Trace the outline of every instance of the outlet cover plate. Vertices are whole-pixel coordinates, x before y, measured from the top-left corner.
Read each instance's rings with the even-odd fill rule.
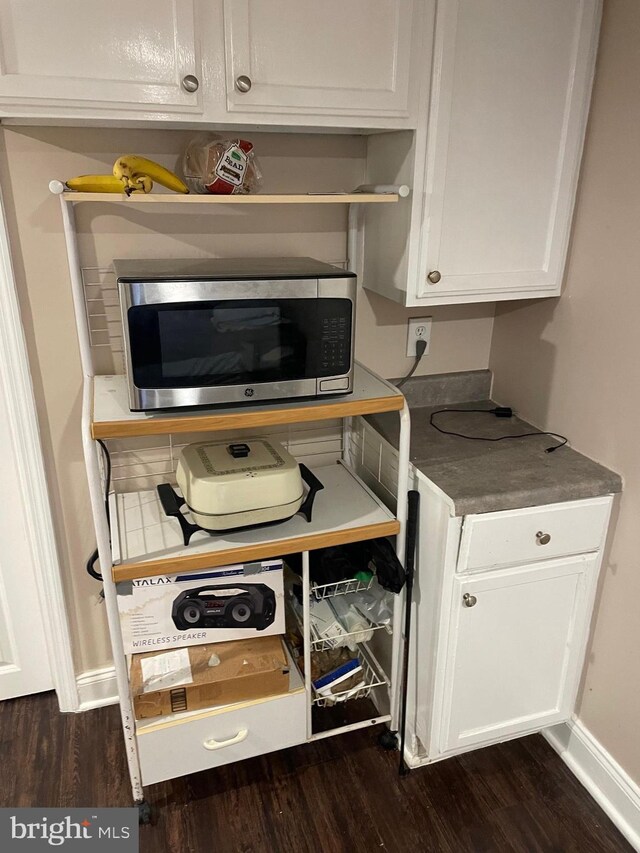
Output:
[[[407,339],[407,346],[406,353],[407,357],[417,357],[416,344],[418,340],[423,339],[428,343],[423,357],[429,354],[432,326],[432,317],[424,317],[422,318],[410,318],[408,322]]]

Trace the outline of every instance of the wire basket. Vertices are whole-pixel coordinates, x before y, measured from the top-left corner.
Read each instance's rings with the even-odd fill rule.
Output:
[[[365,591],[370,588],[374,578],[373,574],[369,581],[365,582],[359,580],[355,578],[347,579],[323,585],[311,584],[311,594],[316,600],[320,600],[350,593]]]
[[[350,689],[327,696],[319,696],[313,688],[315,696],[311,703],[317,707],[328,707],[346,701],[350,701],[369,697],[374,688],[384,686],[389,687],[389,681],[382,672],[374,658],[361,646],[359,657],[362,668],[363,684],[356,689]]]
[[[337,637],[312,636],[314,632],[312,627],[312,634],[310,642],[312,651],[327,651],[343,645],[351,645],[345,641],[351,640],[355,641],[355,638],[362,634],[362,631],[346,632]],[[380,630],[384,630],[389,634],[393,633],[390,625],[369,623],[369,630],[374,632]]]
[[[352,640],[359,643],[364,641],[356,641],[355,638],[362,634],[362,630],[350,632],[343,628],[339,635],[324,636],[318,629],[311,619],[310,630],[310,646],[312,651],[328,651],[344,645],[350,646],[351,644],[345,641]],[[300,614],[291,603],[288,603],[287,610],[296,626],[301,637],[304,636],[303,624]],[[376,623],[364,616],[368,624],[367,631],[375,632],[383,629],[388,635],[392,634],[392,624]],[[336,620],[339,624],[340,619],[336,616]]]

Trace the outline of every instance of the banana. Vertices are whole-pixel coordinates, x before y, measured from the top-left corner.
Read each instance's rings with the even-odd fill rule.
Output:
[[[112,175],[84,175],[72,178],[66,181],[66,185],[69,189],[80,192],[124,193],[122,182]],[[142,192],[150,192],[153,185],[149,178],[145,188],[141,187]]]
[[[141,189],[141,182],[148,178],[175,192],[188,193],[189,189],[178,176],[158,163],[138,155],[124,155],[116,160],[113,169],[113,176],[120,180],[125,192],[128,193]]]

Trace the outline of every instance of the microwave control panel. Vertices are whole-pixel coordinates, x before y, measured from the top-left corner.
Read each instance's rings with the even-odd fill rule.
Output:
[[[351,330],[349,318],[343,315],[323,317],[321,321],[320,354],[320,375],[334,375],[348,372],[350,368],[351,338]]]

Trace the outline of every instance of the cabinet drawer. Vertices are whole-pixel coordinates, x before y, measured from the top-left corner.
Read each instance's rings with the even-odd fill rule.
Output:
[[[611,503],[610,496],[591,500],[510,511],[472,515],[465,517],[457,566],[457,572],[471,572],[520,563],[530,562],[599,550],[603,543],[608,522]]]
[[[306,742],[306,694],[302,688],[288,695],[234,706],[183,720],[146,726],[140,729],[137,737],[143,785],[147,785],[179,776],[215,767]]]

